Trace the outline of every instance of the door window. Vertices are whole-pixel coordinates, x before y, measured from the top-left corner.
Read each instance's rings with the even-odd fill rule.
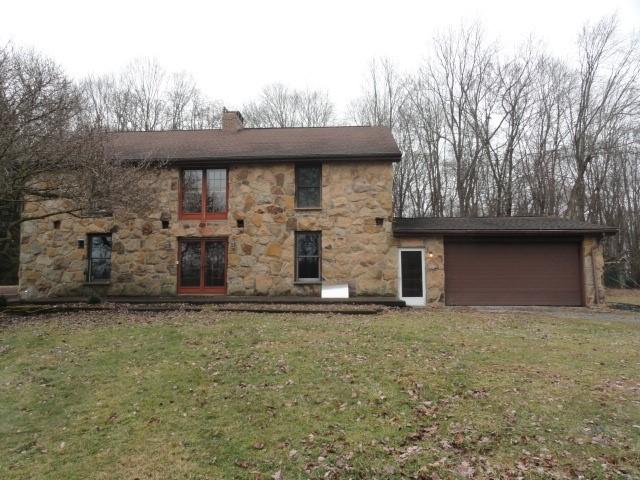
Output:
[[[401,296],[405,298],[412,297],[423,297],[422,252],[420,251],[401,251]]]
[[[178,289],[179,293],[225,293],[226,285],[226,239],[181,239],[180,243],[179,268],[179,282]]]

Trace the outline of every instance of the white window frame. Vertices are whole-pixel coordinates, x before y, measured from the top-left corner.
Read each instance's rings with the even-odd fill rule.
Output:
[[[398,286],[397,284],[398,298],[406,302],[407,306],[426,306],[427,289],[426,282],[426,273],[425,252],[425,248],[398,248]],[[419,251],[421,255],[422,279],[422,287],[423,293],[422,297],[402,297],[402,252],[412,252]]]

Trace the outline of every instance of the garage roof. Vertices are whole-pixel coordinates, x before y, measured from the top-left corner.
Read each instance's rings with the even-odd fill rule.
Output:
[[[395,218],[393,225],[394,235],[402,236],[427,234],[466,235],[487,235],[494,234],[503,235],[507,234],[520,235],[562,235],[598,233],[613,235],[618,232],[618,228],[559,217],[527,216],[517,216],[513,217],[447,217]]]
[[[124,160],[160,159],[178,163],[213,160],[239,162],[309,160],[376,160],[399,161],[402,155],[388,127],[367,127],[343,126],[338,127],[264,128],[243,128],[237,131],[229,131],[222,129],[179,131],[124,132],[111,134],[106,152],[115,159]]]

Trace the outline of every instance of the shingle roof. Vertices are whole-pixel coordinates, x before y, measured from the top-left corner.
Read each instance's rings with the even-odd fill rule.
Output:
[[[393,231],[395,235],[443,234],[450,235],[522,234],[574,234],[599,233],[614,234],[618,232],[617,228],[558,217],[524,216],[514,217],[461,217],[437,218],[433,217],[413,218],[394,218]]]
[[[263,160],[322,159],[375,159],[395,161],[400,159],[401,154],[389,128],[384,127],[320,127],[316,128],[273,128],[257,129],[249,128],[236,131],[225,131],[221,129],[177,131],[111,133],[106,152],[115,159],[127,160],[158,159],[173,161],[215,160],[250,161]]]

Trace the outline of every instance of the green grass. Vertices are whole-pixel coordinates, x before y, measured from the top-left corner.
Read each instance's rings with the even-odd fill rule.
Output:
[[[606,296],[606,300],[609,302],[626,303],[636,305],[640,305],[640,289],[607,289]]]
[[[205,309],[201,312],[150,314],[96,312],[20,319],[0,327],[0,479],[225,478],[298,478],[577,478],[639,478],[640,465],[640,327],[629,324],[546,318],[532,315],[478,313],[446,310],[396,311],[377,316],[342,316],[221,313]]]

